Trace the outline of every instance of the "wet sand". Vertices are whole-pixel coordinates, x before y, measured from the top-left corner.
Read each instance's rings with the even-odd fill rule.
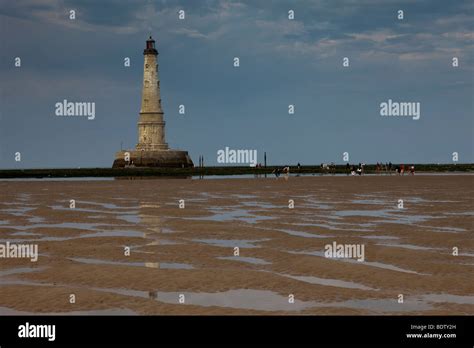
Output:
[[[18,258],[0,258],[0,314],[176,314],[252,314],[329,315],[474,314],[474,286],[473,191],[474,175],[447,176],[293,177],[288,178],[200,180],[175,179],[120,180],[110,181],[0,182],[0,243],[37,244],[40,254],[37,262]],[[364,244],[365,260],[327,258],[324,254],[325,244]],[[123,254],[125,246],[131,247],[130,257]],[[77,202],[74,210],[69,207],[71,198]],[[69,303],[71,293],[77,298],[75,304]],[[234,256],[234,247],[239,247],[240,257]],[[459,248],[459,256],[453,256],[453,247]],[[288,208],[289,200],[294,200],[294,209]],[[398,303],[398,294],[403,294],[404,302]],[[294,295],[295,303],[289,303],[289,294]],[[404,209],[396,207],[401,198]],[[178,208],[182,198],[185,209]],[[184,303],[180,303],[180,295],[184,295]]]

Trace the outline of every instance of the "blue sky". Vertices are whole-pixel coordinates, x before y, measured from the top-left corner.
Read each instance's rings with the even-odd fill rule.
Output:
[[[474,5],[472,1],[403,0],[249,1],[206,0],[200,1],[137,1],[0,0],[0,168],[79,167],[110,167],[122,141],[124,149],[136,146],[145,39],[151,33],[156,40],[159,53],[162,101],[165,114],[167,143],[172,147],[188,150],[195,163],[202,154],[209,165],[217,165],[217,151],[227,146],[234,149],[257,149],[260,163],[266,150],[269,164],[318,164],[324,162],[342,163],[342,152],[349,152],[351,163],[384,161],[398,163],[452,163],[452,152],[459,152],[459,162],[473,162],[474,30]],[[56,117],[54,104],[63,100],[96,102],[96,119]],[[421,103],[420,120],[380,117],[380,103],[389,100]],[[131,57],[131,68],[123,67],[124,57]],[[186,106],[185,116],[177,114],[180,103]],[[233,68],[233,57],[240,57],[240,68]],[[295,104],[295,115],[288,115],[288,104]],[[21,57],[22,67],[14,67],[14,57]],[[342,57],[349,57],[350,67],[342,67]],[[295,20],[288,20],[288,10],[295,10]],[[397,20],[397,10],[404,10],[404,20]],[[452,57],[459,57],[459,67],[452,67]],[[21,162],[14,162],[14,152],[21,152]],[[76,20],[69,20],[70,9],[76,10]],[[185,20],[178,20],[179,9],[185,10]]]

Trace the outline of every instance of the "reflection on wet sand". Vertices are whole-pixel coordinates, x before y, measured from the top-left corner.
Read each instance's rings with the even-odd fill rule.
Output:
[[[471,235],[474,214],[472,210],[472,178],[459,175],[454,183],[450,177],[426,176],[397,180],[387,177],[367,177],[356,181],[349,177],[291,178],[284,180],[172,180],[41,182],[0,182],[0,243],[38,243],[40,255],[36,266],[22,259],[0,259],[0,314],[31,313],[57,314],[65,310],[55,300],[65,292],[81,292],[81,300],[68,314],[248,314],[309,314],[474,314],[472,262],[474,251]],[[365,262],[348,259],[329,259],[324,256],[325,244],[333,243],[365,244]],[[398,304],[396,296],[400,293],[406,294],[404,305]],[[34,303],[23,300],[24,295],[43,299]],[[406,209],[397,209],[396,202],[402,198]],[[294,199],[295,209],[288,209],[288,199]],[[180,209],[177,202],[185,199],[186,209]],[[460,248],[457,257],[452,255],[453,245]],[[76,209],[69,208],[69,199],[75,199]],[[295,295],[295,303],[289,302],[289,294]],[[187,299],[179,304],[180,293]]]

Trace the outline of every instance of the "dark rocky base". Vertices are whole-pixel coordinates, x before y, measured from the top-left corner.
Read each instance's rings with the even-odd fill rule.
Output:
[[[193,167],[194,165],[187,151],[174,150],[152,151],[138,151],[134,150],[132,151],[122,151],[116,153],[116,157],[114,162],[112,168],[141,167],[164,168],[186,168]],[[126,162],[125,157],[127,152],[129,153],[130,158],[130,162]]]

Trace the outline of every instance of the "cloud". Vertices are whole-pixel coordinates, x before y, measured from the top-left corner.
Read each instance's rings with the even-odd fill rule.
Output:
[[[463,25],[472,25],[474,17],[472,14],[467,14],[463,13],[465,14],[458,14],[450,16],[445,16],[438,18],[434,21],[434,24],[438,26],[449,26],[458,25],[456,26]]]
[[[445,38],[458,40],[463,41],[471,41],[471,43],[474,42],[474,32],[446,32],[448,33],[444,33],[441,35]]]
[[[182,35],[192,38],[200,38],[205,39],[209,38],[209,36],[201,33],[195,29],[180,28],[178,29],[173,31],[175,34]]]
[[[261,31],[275,35],[279,36],[294,35],[292,36],[304,35],[308,33],[303,23],[295,20],[290,21],[286,19],[281,19],[276,21],[268,20],[257,19],[255,22],[256,27]]]
[[[104,0],[100,2],[57,0],[25,0],[21,2],[2,1],[1,14],[30,20],[46,22],[71,30],[94,32],[107,32],[120,35],[147,32],[159,33],[160,41],[170,44],[181,42],[176,39],[213,41],[223,52],[231,49],[253,55],[280,54],[288,58],[296,57],[317,59],[336,58],[342,55],[382,63],[389,56],[402,60],[444,59],[445,54],[455,53],[468,58],[474,36],[472,29],[473,16],[469,13],[457,13],[457,8],[470,7],[467,1],[449,7],[437,5],[421,0],[418,6],[424,11],[415,20],[401,22],[396,20],[394,7],[399,1],[391,1],[385,6],[377,6],[378,2],[373,0],[357,1],[306,1],[304,7],[297,3],[290,5],[284,2],[253,1],[209,0],[198,3],[179,0],[173,1],[153,1],[139,0],[131,2]],[[295,9],[296,20],[288,20],[287,15],[289,6]],[[75,8],[77,17],[74,21],[68,19],[68,10]],[[414,14],[407,1],[401,3],[407,14]],[[186,10],[186,18],[179,21],[177,12],[181,9]]]
[[[384,30],[380,30],[382,31],[375,31],[367,33],[352,33],[347,35],[357,40],[364,40],[371,41],[377,43],[382,43],[387,41],[388,40],[401,37],[405,35],[401,34],[396,34],[392,31]]]
[[[101,31],[126,34],[135,32],[141,29],[136,20],[136,13],[140,10],[141,6],[134,7],[129,3],[112,2],[108,0],[101,1],[99,6],[94,6],[86,2],[51,0],[25,0],[17,2],[13,2],[6,0],[2,0],[0,8],[0,15],[35,22],[40,22],[80,31]],[[75,11],[75,19],[69,19],[71,9]]]

